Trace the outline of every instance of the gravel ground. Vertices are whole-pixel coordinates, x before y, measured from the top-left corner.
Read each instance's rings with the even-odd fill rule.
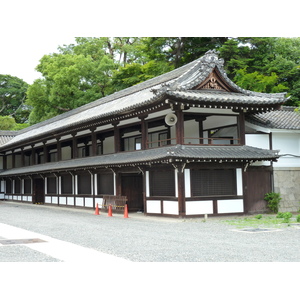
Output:
[[[123,214],[110,217],[100,211],[100,215],[94,215],[94,210],[66,208],[42,205],[34,205],[23,203],[0,201],[0,223],[11,225],[69,242],[127,259],[136,262],[300,262],[300,231],[298,226],[283,227],[277,231],[250,233],[237,231],[235,227],[224,222],[225,218],[210,218],[205,222],[201,219],[179,219],[152,217],[146,217],[142,214],[130,214],[128,219],[123,218]],[[0,246],[0,261],[56,261],[55,259],[29,249],[25,246],[20,245]]]

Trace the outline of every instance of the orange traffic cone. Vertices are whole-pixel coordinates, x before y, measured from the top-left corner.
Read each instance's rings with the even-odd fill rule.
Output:
[[[127,204],[125,204],[124,211],[124,218],[128,218],[128,208]]]
[[[99,211],[98,202],[96,205],[95,213],[93,214],[98,215],[99,215]]]
[[[113,206],[109,205],[108,212],[108,217],[112,217],[112,207]]]

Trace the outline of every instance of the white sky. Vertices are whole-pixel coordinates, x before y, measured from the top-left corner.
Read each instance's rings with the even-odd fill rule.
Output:
[[[72,1],[62,0],[12,0],[1,3],[0,32],[0,74],[7,74],[18,77],[30,84],[41,75],[35,69],[43,55],[52,53],[57,51],[57,47],[75,42],[75,36],[211,36],[299,36],[300,32],[296,34],[292,31],[298,29],[298,23],[297,9],[289,10],[288,20],[283,19],[283,7],[277,8],[272,5],[272,13],[265,14],[265,9],[271,10],[268,4],[265,8],[260,0],[253,0],[246,10],[242,8],[242,13],[239,13],[237,4],[242,3],[234,0],[222,1],[214,1],[212,6],[208,3],[204,7],[202,1],[188,0],[184,2],[179,2],[180,5],[174,6],[174,1],[164,0],[154,0],[146,6],[138,5],[136,0],[130,0],[122,1],[116,0],[109,3],[99,0]],[[260,7],[259,11],[254,2]]]
[[[68,44],[75,43],[75,38],[67,35],[65,36],[50,36],[40,37],[38,36],[29,38],[19,38],[13,37],[5,40],[5,47],[1,47],[0,52],[0,74],[7,74],[21,78],[27,83],[32,84],[34,80],[40,77],[41,73],[35,71],[35,69],[43,55],[52,53],[57,51],[58,46],[62,46],[64,44]]]

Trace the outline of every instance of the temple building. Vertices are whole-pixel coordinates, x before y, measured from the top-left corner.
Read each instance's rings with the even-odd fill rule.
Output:
[[[229,79],[224,70],[224,61],[218,58],[218,53],[213,50],[193,62],[167,73],[100,99],[15,133],[0,134],[0,176],[1,184],[0,199],[61,206],[95,208],[97,203],[101,209],[108,200],[116,203],[121,199],[126,199],[129,211],[140,211],[147,215],[159,215],[177,217],[194,217],[207,215],[258,213],[266,211],[266,204],[263,198],[266,193],[274,190],[274,164],[280,160],[279,148],[271,143],[270,134],[261,116],[279,111],[287,99],[285,93],[266,94],[242,89]]]

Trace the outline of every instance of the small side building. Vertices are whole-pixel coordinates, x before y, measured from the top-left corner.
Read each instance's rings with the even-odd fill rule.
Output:
[[[300,114],[295,111],[296,107],[290,107],[282,106],[279,110],[262,113],[251,114],[246,117],[246,144],[253,146],[262,146],[269,149],[279,149],[280,151],[279,159],[275,162],[272,163],[273,175],[273,190],[281,195],[282,199],[280,205],[280,211],[285,212],[296,212],[300,210],[300,125]]]

